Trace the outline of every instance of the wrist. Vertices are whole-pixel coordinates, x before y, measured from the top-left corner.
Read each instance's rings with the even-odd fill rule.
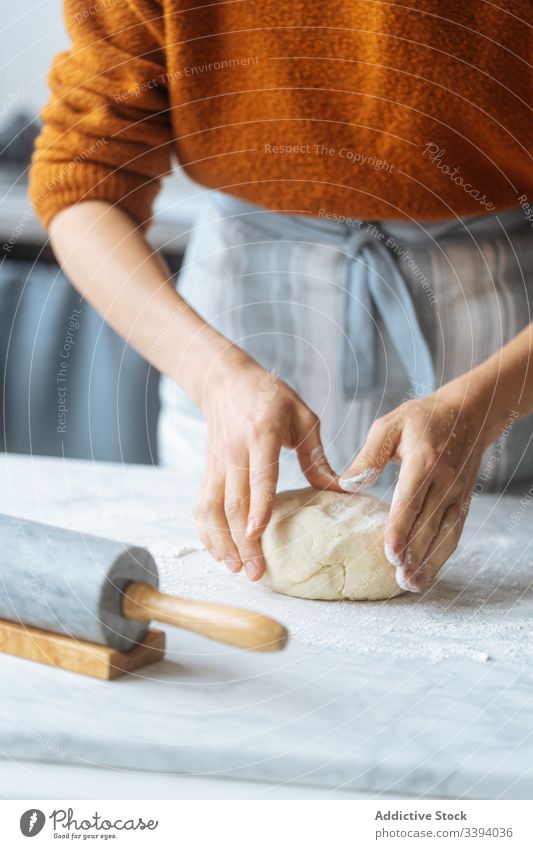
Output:
[[[491,445],[507,427],[519,418],[519,413],[512,405],[512,393],[504,390],[502,383],[502,375],[486,365],[482,364],[445,385],[442,389],[448,402],[464,416],[474,422],[484,447]]]
[[[195,363],[191,375],[191,392],[193,399],[204,413],[211,399],[217,396],[225,396],[234,392],[238,382],[244,372],[253,369],[260,369],[259,365],[244,351],[217,333],[217,338],[203,348],[200,355],[195,357]]]
[[[227,378],[246,363],[254,361],[243,351],[203,320],[187,306],[180,305],[179,314],[172,333],[167,335],[162,342],[158,366],[161,371],[173,379],[189,396],[198,407],[203,408],[205,396],[211,393],[218,384],[226,384]]]
[[[227,391],[228,385],[235,385],[237,378],[241,376],[245,370],[259,367],[255,361],[239,347],[225,340],[225,346],[214,352],[208,366],[203,375],[204,392],[216,392],[219,388],[223,391]]]

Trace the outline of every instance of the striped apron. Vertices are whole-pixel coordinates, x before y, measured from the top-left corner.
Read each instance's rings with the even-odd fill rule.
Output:
[[[217,192],[206,192],[190,239],[178,283],[180,294],[216,329],[253,356],[262,366],[287,382],[320,418],[322,438],[328,459],[337,471],[344,469],[362,446],[372,421],[410,398],[419,397],[474,367],[500,348],[530,322],[533,291],[533,233],[519,208],[502,213],[438,222],[368,221],[297,216],[275,213]],[[161,383],[162,409],[159,426],[159,457],[163,465],[188,469],[201,478],[206,436],[202,414],[175,383],[164,377]],[[512,425],[498,444],[487,451],[479,473],[485,490],[522,489],[533,481],[533,448],[531,416],[515,424],[510,411]],[[304,483],[293,451],[282,452],[281,487],[299,486]]]

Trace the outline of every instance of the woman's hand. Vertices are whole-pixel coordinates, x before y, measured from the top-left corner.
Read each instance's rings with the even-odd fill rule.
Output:
[[[339,490],[338,479],[327,462],[320,439],[318,418],[287,385],[273,374],[266,371],[246,355],[233,349],[232,356],[237,360],[212,374],[204,386],[202,407],[207,420],[208,436],[205,476],[196,502],[195,513],[201,539],[216,560],[224,560],[231,571],[238,572],[244,566],[250,580],[258,580],[265,571],[259,539],[270,518],[278,476],[279,457],[282,446],[295,449],[303,472],[311,485],[318,489],[332,488]]]
[[[420,592],[427,588],[440,568],[456,548],[463,528],[484,450],[494,439],[494,422],[483,411],[490,408],[490,404],[474,403],[460,382],[454,382],[423,399],[411,400],[374,422],[362,450],[338,482],[344,491],[355,492],[375,482],[388,461],[401,461],[401,467],[392,502],[385,537],[385,553],[390,563],[396,567],[396,578],[399,586],[406,590]]]

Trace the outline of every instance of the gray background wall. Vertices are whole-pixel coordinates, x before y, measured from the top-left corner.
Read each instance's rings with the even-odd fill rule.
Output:
[[[2,13],[0,41],[2,48],[2,70],[0,74],[0,115],[8,109],[26,108],[35,115],[47,99],[46,76],[51,59],[54,54],[66,48],[68,41],[63,25],[61,0],[17,0],[17,2],[2,3]]]
[[[20,0],[3,6],[0,30],[0,51],[3,66],[0,76],[0,410],[1,414],[0,449],[17,452],[118,461],[150,463],[157,461],[158,374],[117,336],[79,296],[58,269],[43,232],[28,205],[26,178],[32,142],[30,138],[26,156],[18,132],[36,117],[48,98],[47,75],[53,55],[69,46],[63,24],[61,0]],[[192,210],[177,199],[198,191],[179,171],[165,181],[166,188],[158,200],[155,245],[163,246],[171,267],[178,269]],[[69,330],[69,317],[79,308],[79,321],[71,342],[65,380],[58,381],[62,360],[60,354]],[[63,415],[60,406],[62,398],[67,411]]]

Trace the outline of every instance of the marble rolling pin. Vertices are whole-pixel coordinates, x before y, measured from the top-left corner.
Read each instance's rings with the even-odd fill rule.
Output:
[[[287,632],[281,624],[266,616],[231,606],[183,599],[159,592],[157,566],[147,549],[0,514],[0,651],[102,678],[111,678],[161,659],[164,655],[164,631],[149,630],[150,620],[165,622],[239,648],[261,651],[281,650],[287,642]]]

